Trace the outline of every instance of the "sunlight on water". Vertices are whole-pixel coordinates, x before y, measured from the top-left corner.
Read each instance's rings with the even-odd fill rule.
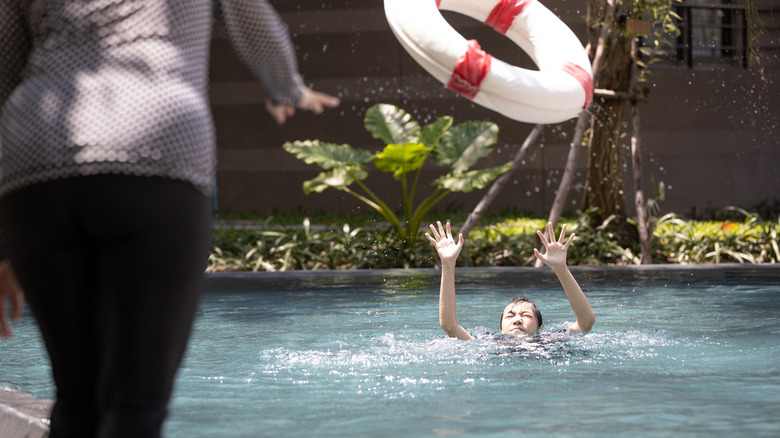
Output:
[[[252,431],[263,430],[265,436],[302,436],[314,431],[320,436],[376,436],[377,431],[396,436],[509,436],[519,433],[539,436],[620,433],[663,436],[669,433],[699,435],[739,429],[755,436],[771,436],[780,423],[768,405],[778,403],[780,349],[775,342],[780,316],[766,310],[779,307],[780,286],[724,284],[725,276],[703,282],[701,275],[683,275],[684,281],[671,278],[633,280],[627,283],[600,275],[582,274],[580,279],[598,316],[595,330],[587,335],[562,333],[572,315],[565,297],[554,283],[480,274],[459,281],[459,320],[478,340],[470,343],[446,338],[437,325],[437,271],[428,276],[390,277],[375,283],[349,279],[343,284],[309,285],[294,295],[254,297],[250,303],[245,295],[219,296],[221,311],[205,312],[195,333],[232,330],[236,320],[252,319],[251,330],[230,344],[231,360],[220,361],[214,373],[187,367],[182,371],[180,393],[186,393],[190,384],[202,391],[204,381],[214,386],[192,399],[176,398],[171,431],[195,421],[204,426],[213,406],[233,405],[235,412],[221,409],[212,421],[223,421],[218,428],[224,436],[250,436]],[[548,325],[541,334],[530,339],[497,335],[494,326],[507,300],[518,294],[530,295],[541,308]],[[190,359],[200,355],[198,345],[211,354],[223,344],[194,342]],[[229,303],[235,299],[243,310],[234,312]]]
[[[497,336],[485,330],[476,342],[468,343],[441,337],[419,340],[406,336],[397,336],[391,333],[357,342],[339,342],[338,349],[295,351],[282,347],[262,351],[258,360],[264,364],[262,374],[301,383],[300,376],[306,376],[306,384],[316,384],[333,376],[365,378],[372,380],[384,388],[384,396],[393,396],[417,385],[441,385],[443,381],[408,377],[403,373],[416,371],[415,366],[448,369],[454,371],[476,367],[482,369],[513,366],[522,361],[528,367],[552,368],[561,373],[582,365],[615,364],[644,359],[658,358],[659,354],[667,354],[666,359],[674,360],[666,349],[681,344],[656,334],[650,335],[637,332],[618,332],[578,335],[561,333],[543,334],[533,337]]]
[[[724,274],[681,273],[675,278],[599,274],[587,270],[576,273],[597,315],[596,327],[588,334],[565,334],[572,314],[563,292],[545,276],[506,275],[513,270],[479,271],[458,278],[458,321],[478,339],[469,343],[446,338],[438,326],[437,271],[430,270],[421,275],[280,277],[256,291],[225,291],[206,295],[197,319],[188,353],[180,371],[165,435],[170,437],[341,436],[516,436],[601,436],[614,433],[636,436],[706,436],[736,431],[752,436],[774,436],[780,424],[775,408],[780,401],[780,287],[773,276],[744,279]],[[4,344],[0,364],[0,385],[9,385],[48,398],[53,394],[46,361],[34,326],[27,315],[12,342]],[[530,296],[541,309],[547,327],[533,338],[499,335],[495,331],[502,308],[511,297],[521,294]]]

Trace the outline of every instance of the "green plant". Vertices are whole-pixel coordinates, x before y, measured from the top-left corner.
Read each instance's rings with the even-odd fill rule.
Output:
[[[778,235],[780,231],[780,220],[776,222],[762,219],[759,215],[738,208],[730,207],[720,213],[734,220],[716,221],[685,221],[673,214],[667,214],[658,219],[654,244],[665,258],[667,262],[684,263],[722,263],[727,262],[750,263],[776,263],[780,261],[780,248],[778,244]],[[741,222],[736,221],[742,218]]]
[[[535,260],[533,253],[537,238],[536,231],[545,229],[546,221],[542,219],[516,218],[511,218],[506,220],[474,229],[469,233],[467,249],[463,252],[468,258],[469,265],[474,266],[532,266]]]
[[[325,170],[316,177],[303,183],[304,193],[321,192],[329,188],[343,191],[357,198],[382,215],[396,232],[404,248],[413,247],[419,236],[419,228],[427,212],[452,192],[469,192],[475,189],[482,189],[498,176],[509,170],[511,163],[487,169],[469,170],[477,162],[491,153],[498,137],[498,129],[495,124],[484,121],[469,121],[453,126],[453,117],[446,116],[422,127],[409,113],[393,105],[377,103],[366,112],[363,125],[374,137],[383,141],[386,147],[375,153],[355,148],[346,144],[339,145],[318,140],[286,142],[283,148],[308,164],[317,164]],[[369,173],[368,162],[372,162],[379,171],[390,173],[400,183],[403,202],[401,219],[396,215],[395,211],[364,183]],[[443,175],[433,182],[435,189],[415,205],[418,185],[423,167],[428,162],[446,169]]]
[[[281,215],[255,222],[253,227],[229,228],[226,223],[215,230],[212,250],[207,272],[256,270],[261,271],[296,270],[405,268],[434,266],[436,262],[427,240],[422,237],[406,247],[392,229],[377,228],[370,218],[336,214],[319,217],[317,221],[305,218],[292,227],[297,214],[288,218]],[[653,263],[715,263],[732,262],[755,263],[780,263],[780,218],[768,218],[734,207],[718,211],[719,220],[701,221],[683,219],[674,214],[659,216],[653,237]],[[459,260],[465,266],[529,266],[533,264],[537,230],[543,229],[547,220],[522,216],[515,213],[495,214],[488,225],[474,227]],[[578,236],[569,250],[568,259],[569,265],[622,265],[639,263],[639,247],[632,232],[633,223],[625,220],[622,228],[611,227],[614,217],[593,225],[588,212],[580,212],[577,217],[562,219],[559,224],[568,223],[570,231]],[[453,212],[447,217],[456,221],[466,219],[467,213]]]
[[[258,228],[219,228],[215,230],[206,272],[237,271],[280,271],[303,270],[405,268],[431,265],[432,255],[426,241],[418,240],[412,247],[404,247],[398,242],[396,234],[370,227],[352,227],[346,223],[339,225],[313,225],[306,217],[300,225],[292,227],[268,220]]]
[[[230,271],[277,271],[331,269],[358,269],[371,267],[370,251],[365,251],[365,240],[360,239],[365,232],[360,228],[351,228],[347,223],[339,228],[312,226],[309,219],[305,219],[300,227],[282,227],[263,229],[219,229],[215,231],[213,248],[209,258],[207,272]]]
[[[592,221],[598,211],[591,209],[583,212],[578,212],[575,224],[569,228],[570,232],[576,234],[576,243],[569,248],[568,262],[573,265],[590,265],[611,264],[620,265],[640,263],[640,250],[635,222],[624,220],[615,215],[610,215],[597,225]]]
[[[649,67],[669,54],[674,48],[673,43],[680,35],[679,23],[684,20],[675,11],[674,4],[682,4],[681,0],[640,0],[633,3],[631,14],[633,18],[648,21],[650,25],[650,34],[643,35],[643,44],[637,49],[643,58],[637,60],[637,64],[641,69],[639,73],[638,82],[646,82],[650,73]]]

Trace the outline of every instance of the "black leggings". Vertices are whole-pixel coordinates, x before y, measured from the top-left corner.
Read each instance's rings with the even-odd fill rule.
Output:
[[[55,405],[52,412],[50,437],[155,437],[160,435],[176,372],[183,356],[202,292],[202,279],[210,243],[211,219],[209,199],[187,183],[163,178],[114,175],[78,177],[36,184],[13,192],[0,199],[0,207],[9,259],[40,329],[50,358],[57,390]]]

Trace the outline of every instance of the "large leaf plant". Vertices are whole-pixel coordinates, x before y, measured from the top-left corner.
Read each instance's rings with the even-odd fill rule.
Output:
[[[354,148],[347,144],[339,145],[318,140],[286,142],[283,148],[308,164],[316,164],[325,170],[316,177],[303,183],[303,193],[321,192],[329,188],[343,191],[357,198],[381,214],[392,226],[407,246],[413,244],[418,237],[421,224],[427,213],[451,192],[468,192],[486,187],[493,180],[510,169],[511,162],[496,167],[474,170],[469,169],[492,152],[498,136],[498,127],[493,123],[482,121],[468,121],[453,126],[453,117],[442,117],[423,127],[406,111],[391,104],[376,104],[365,113],[364,128],[387,145],[381,151],[373,152]],[[401,217],[364,183],[369,173],[370,161],[380,171],[390,173],[400,183],[403,201],[403,209]],[[443,174],[432,182],[434,189],[415,206],[415,199],[422,169],[426,162],[444,168]]]

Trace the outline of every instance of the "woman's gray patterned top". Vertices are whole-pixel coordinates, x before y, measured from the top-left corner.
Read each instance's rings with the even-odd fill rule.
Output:
[[[213,20],[221,21],[239,57],[262,83],[268,95],[275,103],[294,105],[300,97],[301,79],[297,72],[296,59],[287,29],[266,0],[4,0],[0,4],[0,195],[32,183],[81,175],[115,173],[142,176],[160,176],[189,181],[207,195],[211,193],[214,162],[214,131],[207,94],[208,55]]]

